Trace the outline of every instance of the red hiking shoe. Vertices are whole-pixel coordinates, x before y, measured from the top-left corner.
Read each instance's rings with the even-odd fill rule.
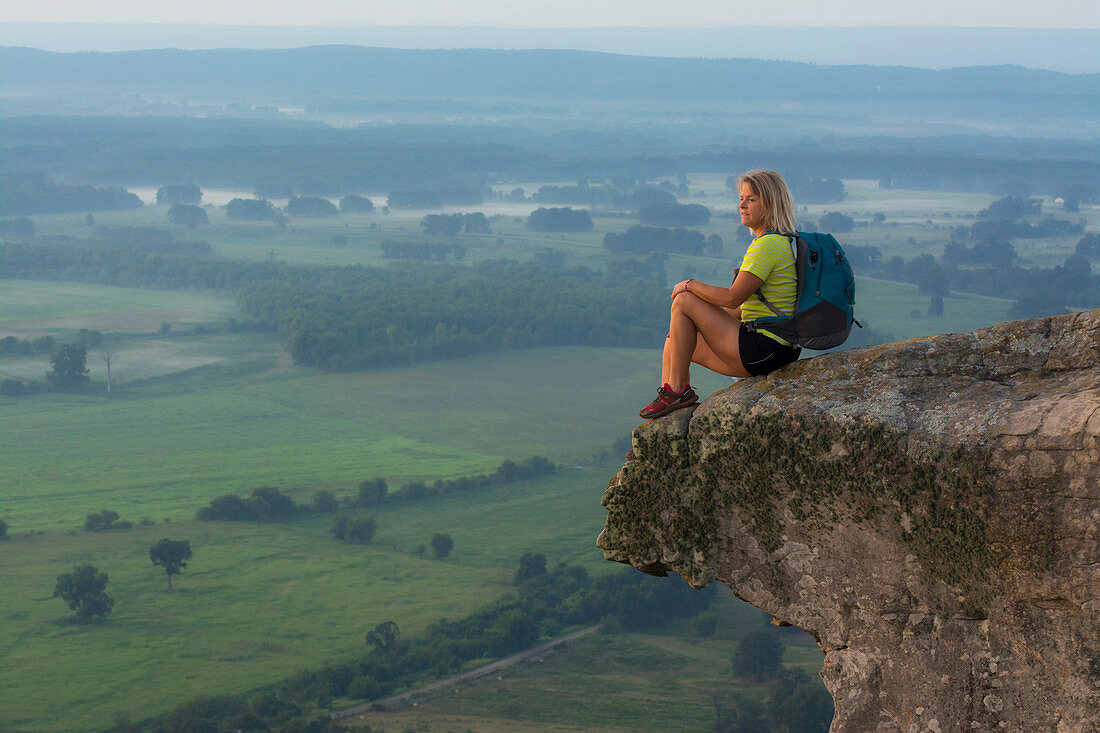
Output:
[[[639,413],[640,417],[647,419],[657,418],[679,409],[693,405],[698,402],[698,397],[690,385],[686,386],[683,391],[678,393],[673,391],[667,383],[658,388],[657,398],[648,405],[642,408]]]

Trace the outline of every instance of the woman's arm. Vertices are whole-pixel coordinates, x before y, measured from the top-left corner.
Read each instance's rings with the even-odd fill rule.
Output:
[[[759,289],[763,282],[760,278],[750,272],[742,270],[738,274],[735,280],[729,288],[725,288],[704,283],[694,279],[685,280],[677,284],[672,291],[672,299],[683,292],[689,292],[710,303],[724,308],[737,309],[754,293]]]

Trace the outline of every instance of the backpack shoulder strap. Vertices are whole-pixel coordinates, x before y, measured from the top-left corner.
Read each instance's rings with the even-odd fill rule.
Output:
[[[778,231],[765,232],[764,236],[771,234],[779,234],[789,239],[794,263],[796,270],[796,279],[798,271],[798,260],[797,233],[793,234],[784,234]],[[786,317],[789,315],[779,310],[776,306],[766,299],[762,293],[760,288],[754,293],[764,305],[777,316]],[[798,286],[798,296],[801,292],[801,283],[799,278]],[[796,297],[796,308],[797,306],[797,295]]]

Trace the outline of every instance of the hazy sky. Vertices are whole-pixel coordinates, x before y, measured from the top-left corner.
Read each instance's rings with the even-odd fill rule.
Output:
[[[659,26],[704,27],[720,25],[841,26],[979,26],[1047,28],[1100,28],[1100,0],[864,0],[615,0],[312,0],[187,0],[171,3],[136,0],[32,0],[28,2],[5,2],[0,8],[0,22],[185,23],[280,26],[321,25],[491,25],[534,28],[622,26]]]

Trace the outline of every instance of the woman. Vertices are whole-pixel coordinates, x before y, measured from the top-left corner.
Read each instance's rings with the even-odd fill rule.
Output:
[[[738,181],[740,221],[753,232],[754,238],[730,287],[713,286],[691,279],[678,283],[673,290],[669,332],[665,343],[662,364],[662,385],[655,400],[639,412],[642,418],[655,418],[698,402],[698,397],[689,384],[689,366],[693,362],[726,376],[745,377],[767,374],[796,360],[801,350],[766,330],[750,331],[744,323],[760,317],[774,315],[756,295],[757,291],[784,313],[790,313],[794,307],[797,290],[795,261],[790,238],[796,231],[793,200],[785,181],[778,172],[757,170],[743,174]]]

